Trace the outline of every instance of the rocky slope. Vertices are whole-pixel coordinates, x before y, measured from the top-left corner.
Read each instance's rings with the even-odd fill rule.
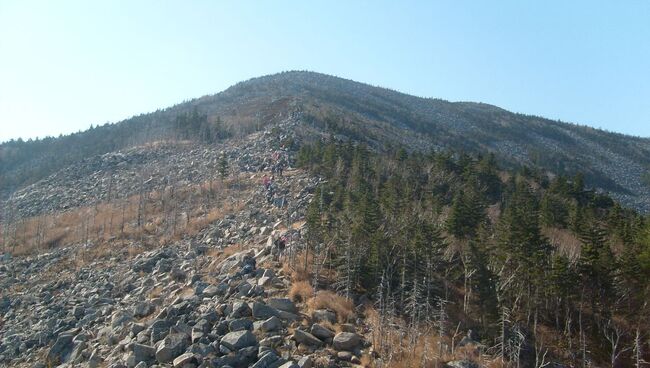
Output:
[[[297,303],[287,298],[292,281],[283,264],[292,264],[303,242],[304,210],[319,179],[296,170],[289,170],[276,179],[272,196],[262,187],[246,198],[243,210],[226,216],[193,237],[189,237],[161,249],[145,250],[137,242],[124,247],[99,249],[93,244],[72,245],[33,256],[14,258],[7,254],[0,257],[0,363],[11,366],[162,367],[279,367],[344,366],[360,362],[360,357],[369,353],[370,345],[365,335],[368,331],[363,322],[354,318],[343,320],[334,311],[309,309],[305,303]],[[240,168],[246,168],[245,162],[254,161],[255,167],[251,180],[258,180],[266,171],[257,172],[268,150],[255,145],[230,148],[238,153]],[[281,236],[286,238],[286,247],[281,253],[273,242]],[[256,137],[258,144],[278,139],[266,132],[267,139]],[[156,149],[148,154],[155,158],[165,149]]]
[[[441,149],[465,150],[471,152],[494,152],[504,165],[533,165],[556,174],[573,175],[578,172],[584,172],[588,184],[609,192],[616,198],[629,206],[646,211],[650,210],[650,188],[640,180],[650,166],[650,140],[617,134],[536,117],[512,113],[491,105],[421,98],[348,80],[311,72],[287,72],[254,79],[240,83],[218,94],[203,97],[156,112],[135,117],[120,123],[71,136],[34,143],[0,144],[0,182],[12,183],[0,189],[0,197],[6,197],[15,192],[14,199],[24,195],[26,185],[45,178],[60,169],[60,165],[48,165],[56,151],[58,161],[67,165],[78,165],[78,158],[113,152],[116,147],[129,148],[129,142],[144,143],[177,137],[173,122],[177,115],[195,108],[207,115],[210,121],[222,121],[236,135],[244,136],[263,127],[300,115],[300,130],[308,129],[311,135],[333,132],[341,137],[364,141],[379,149],[389,144],[418,150]],[[99,162],[85,162],[93,167],[103,164]],[[114,160],[110,156],[94,160]],[[87,148],[89,139],[96,143]]]

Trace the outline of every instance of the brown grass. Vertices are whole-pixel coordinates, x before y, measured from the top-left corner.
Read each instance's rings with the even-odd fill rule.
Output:
[[[288,275],[294,283],[302,281],[307,281],[311,279],[308,267],[305,267],[305,260],[308,265],[313,264],[313,257],[310,253],[306,261],[305,258],[304,252],[301,252],[295,255],[295,263],[296,264],[292,265],[288,262],[284,262],[282,265],[282,270],[284,275]]]
[[[290,289],[289,294],[290,299],[296,302],[305,302],[314,295],[313,289],[308,281],[299,281],[293,283]]]
[[[16,256],[27,255],[46,251],[57,246],[85,243],[108,248],[99,248],[106,250],[114,247],[115,241],[128,242],[139,242],[147,246],[160,246],[187,236],[195,235],[212,223],[230,213],[241,210],[244,202],[236,199],[249,194],[253,184],[241,181],[237,189],[231,189],[234,177],[223,182],[217,181],[188,185],[181,188],[168,188],[158,191],[153,191],[144,195],[144,211],[141,210],[139,195],[69,210],[65,212],[41,215],[2,225],[1,247]]]
[[[370,328],[371,332],[370,340],[373,346],[384,362],[386,367],[396,367],[400,368],[415,367],[435,368],[442,367],[444,363],[454,360],[465,359],[479,363],[479,366],[490,366],[491,357],[483,355],[477,348],[471,347],[456,348],[452,349],[452,338],[447,335],[440,337],[436,330],[425,326],[408,326],[402,319],[382,317],[372,306],[365,309],[366,321]],[[374,367],[374,360],[371,356],[361,360],[365,367]],[[454,344],[458,343],[460,338],[457,336],[454,340]],[[443,347],[441,351],[441,342]]]
[[[548,238],[551,244],[560,254],[565,256],[572,260],[575,260],[579,258],[581,251],[582,243],[576,236],[567,229],[551,228],[544,228],[542,231],[544,236]]]
[[[355,316],[354,305],[351,301],[331,291],[319,291],[315,296],[309,299],[307,303],[310,311],[312,312],[319,309],[327,309],[336,312],[339,323],[345,323],[351,320]]]

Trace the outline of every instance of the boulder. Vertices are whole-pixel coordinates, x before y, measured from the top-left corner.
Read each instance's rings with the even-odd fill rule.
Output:
[[[327,340],[332,338],[336,335],[335,334],[334,332],[319,324],[313,324],[310,330],[310,333],[316,337],[322,340]]]
[[[243,317],[247,317],[251,315],[251,310],[247,303],[240,301],[233,303],[232,308],[232,310],[229,316],[229,317],[234,319]]]
[[[198,365],[198,361],[194,354],[190,353],[186,353],[176,357],[173,361],[173,367],[176,368],[182,368],[192,366],[196,366]]]
[[[73,335],[64,333],[64,334],[59,335],[55,342],[52,346],[48,351],[46,358],[48,364],[53,365],[58,365],[62,363],[73,348],[72,339],[73,341]]]
[[[253,324],[251,320],[244,318],[238,318],[240,319],[235,319],[229,322],[228,327],[230,332],[241,331],[246,330],[250,330],[253,328]]]
[[[299,368],[312,368],[313,362],[311,356],[305,356],[300,359],[299,360],[297,364]]]
[[[294,303],[290,299],[286,298],[272,298],[267,300],[266,304],[271,307],[281,311],[288,312],[294,314],[298,313],[298,310]]]
[[[248,330],[241,331],[231,332],[225,335],[221,340],[221,344],[227,348],[233,351],[239,350],[248,347],[257,345],[257,340],[255,336]]]
[[[332,345],[335,350],[342,351],[352,351],[360,345],[362,341],[360,336],[354,333],[346,332],[341,332],[336,334],[333,340],[333,344]]]
[[[171,334],[164,338],[156,351],[155,355],[156,359],[159,363],[166,363],[171,362],[177,357],[185,352],[190,343],[190,338],[187,334],[179,333],[174,333],[176,334]]]
[[[135,365],[141,362],[147,362],[152,361],[155,357],[156,349],[150,346],[137,343],[132,345],[132,351]]]
[[[295,330],[292,339],[296,341],[298,343],[304,344],[308,346],[318,347],[322,345],[324,343],[319,339],[317,338],[313,335],[307,332],[300,330]]]
[[[282,328],[282,323],[280,319],[274,316],[266,320],[262,321],[255,322],[254,327],[255,330],[260,330],[264,332],[274,331],[279,329]]]
[[[263,303],[259,302],[253,302],[252,314],[255,319],[267,319],[274,316],[278,317],[278,312],[276,309],[269,306]]]

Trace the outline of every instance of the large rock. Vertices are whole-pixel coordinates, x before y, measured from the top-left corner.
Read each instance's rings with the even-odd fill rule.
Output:
[[[187,334],[181,333],[174,333],[176,334],[171,334],[164,338],[161,344],[159,345],[155,355],[157,361],[161,363],[166,363],[171,362],[177,357],[185,352],[190,343],[190,338]]]
[[[307,332],[300,330],[295,330],[292,338],[297,342],[303,344],[310,346],[317,347],[321,346],[324,343],[319,339],[317,338],[313,335]]]
[[[269,306],[263,303],[259,302],[253,302],[252,314],[255,319],[267,319],[274,316],[278,317],[278,312],[276,309]]]
[[[316,337],[322,340],[327,340],[332,338],[336,335],[335,334],[334,332],[319,324],[313,324],[310,330],[310,333]]]
[[[251,346],[257,345],[257,340],[255,336],[248,330],[241,331],[231,332],[225,335],[221,340],[221,344],[227,348],[234,351]]]
[[[282,328],[282,323],[280,319],[274,316],[264,321],[259,321],[255,322],[254,326],[255,330],[260,330],[264,332],[274,331],[279,329]]]
[[[74,335],[65,333],[58,336],[57,340],[55,342],[49,350],[47,354],[46,359],[49,365],[53,365],[55,366],[61,364],[65,359],[68,354],[72,351],[73,347],[72,341]]]
[[[286,298],[272,298],[267,301],[267,305],[278,310],[288,312],[294,314],[298,313],[298,310],[294,303],[290,299]]]
[[[147,362],[152,361],[155,357],[156,349],[150,346],[145,345],[136,343],[132,345],[132,350],[134,359],[134,363],[137,364],[141,362]]]
[[[155,309],[153,305],[149,302],[145,301],[146,302],[139,302],[135,307],[133,311],[133,315],[137,318],[140,318],[145,317],[151,314]]]
[[[362,341],[360,336],[354,333],[346,332],[341,332],[334,337],[332,346],[336,350],[352,351],[360,345]]]
[[[243,317],[247,317],[251,315],[251,310],[247,303],[239,301],[232,304],[232,311],[229,316],[230,318],[234,319]]]
[[[186,353],[179,356],[173,360],[173,367],[176,368],[182,368],[192,366],[196,366],[198,365],[198,361],[193,353]]]

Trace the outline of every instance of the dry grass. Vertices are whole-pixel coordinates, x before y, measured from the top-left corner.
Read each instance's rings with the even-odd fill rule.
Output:
[[[349,300],[331,291],[319,291],[314,297],[310,298],[307,302],[310,312],[320,309],[327,309],[336,312],[339,323],[345,323],[352,320],[355,315],[354,304]]]
[[[296,302],[305,302],[314,295],[313,289],[308,281],[299,281],[293,283],[290,289],[289,294],[290,299]]]
[[[308,266],[309,265],[313,264],[313,257],[310,253],[306,260],[305,257],[304,252],[301,252],[295,255],[295,263],[296,264],[292,265],[288,262],[284,262],[282,265],[282,271],[284,275],[288,275],[294,283],[302,281],[307,281],[311,279],[311,276],[309,272],[309,268],[304,266],[306,262]]]
[[[460,360],[464,359],[479,363],[479,366],[498,367],[491,364],[492,360],[489,356],[482,355],[478,348],[469,346],[461,348],[453,348],[459,341],[460,337],[439,336],[435,328],[424,326],[410,327],[400,319],[383,317],[371,306],[365,309],[366,320],[372,332],[370,338],[374,348],[385,363],[384,367],[396,367],[400,368],[413,367],[438,368],[442,367],[444,363],[454,360]],[[374,367],[375,358],[365,357],[362,362],[365,367]]]
[[[113,251],[115,242],[119,240],[123,242],[136,241],[148,246],[160,246],[187,236],[195,235],[212,223],[228,214],[241,210],[243,202],[237,199],[250,193],[253,184],[238,180],[239,184],[237,189],[230,189],[236,179],[230,178],[223,182],[217,181],[195,184],[173,189],[170,187],[143,195],[144,209],[141,205],[141,199],[138,195],[54,214],[47,214],[19,220],[13,223],[2,225],[1,247],[17,256],[33,254],[63,245],[80,244],[93,244],[101,247],[108,246],[111,248],[99,248]]]
[[[576,236],[567,229],[551,228],[544,228],[542,231],[543,235],[547,237],[552,245],[558,252],[571,260],[575,260],[579,258],[581,251],[582,243]]]

